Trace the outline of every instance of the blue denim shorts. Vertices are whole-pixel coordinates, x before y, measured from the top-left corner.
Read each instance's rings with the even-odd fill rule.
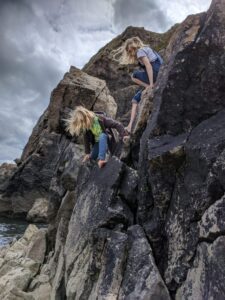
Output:
[[[149,84],[149,80],[148,75],[145,69],[142,71],[138,70],[133,73],[133,78],[139,79],[139,80],[148,84]],[[157,58],[157,60],[153,62],[151,62],[151,63],[153,70],[153,83],[155,83],[161,65]],[[142,91],[144,89],[139,89],[133,98],[132,101],[135,101],[139,103],[141,101],[141,97]]]

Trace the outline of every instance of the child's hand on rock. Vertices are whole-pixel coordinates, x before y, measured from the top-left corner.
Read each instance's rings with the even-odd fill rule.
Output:
[[[149,95],[153,93],[154,86],[150,85],[149,85],[144,89],[143,94],[144,95],[145,94]]]
[[[90,154],[86,154],[83,159],[82,162],[83,163],[84,163],[90,159]]]

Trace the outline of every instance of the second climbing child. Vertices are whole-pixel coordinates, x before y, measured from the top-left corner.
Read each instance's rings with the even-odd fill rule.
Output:
[[[129,63],[133,64],[137,62],[139,63],[143,70],[139,70],[134,72],[132,76],[132,80],[137,84],[142,87],[152,89],[156,80],[160,67],[163,61],[159,54],[149,47],[144,45],[139,37],[134,37],[127,40],[125,46],[125,50],[128,57]],[[133,123],[136,115],[137,106],[141,99],[142,90],[140,88],[135,95],[132,100],[132,107],[130,121],[126,128],[128,132],[131,132]]]

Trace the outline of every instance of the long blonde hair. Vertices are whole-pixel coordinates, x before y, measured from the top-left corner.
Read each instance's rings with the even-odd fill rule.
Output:
[[[84,130],[90,129],[94,121],[95,115],[96,117],[95,113],[87,109],[82,106],[77,106],[76,109],[71,112],[70,111],[69,117],[66,121],[65,119],[66,125],[66,131],[68,131],[72,136],[75,135],[80,135],[80,133]]]
[[[124,44],[122,46],[115,50],[113,50],[111,54],[113,59],[117,61],[121,64],[133,64],[137,62],[137,58],[136,56],[137,50],[141,48],[146,46],[138,36],[134,37],[132,37],[126,40]],[[129,51],[129,49],[130,48],[134,51]]]

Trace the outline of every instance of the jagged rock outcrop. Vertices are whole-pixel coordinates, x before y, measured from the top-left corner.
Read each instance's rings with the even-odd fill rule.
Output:
[[[66,117],[66,113],[77,105],[84,105],[89,109],[100,111],[104,111],[110,116],[116,116],[117,106],[104,81],[88,75],[77,68],[71,67],[70,72],[66,73],[63,79],[53,91],[51,97],[50,103],[47,109],[41,117],[35,127],[22,155],[20,164],[10,179],[5,186],[0,197],[0,213],[18,215],[26,215],[31,209],[37,199],[43,198],[48,199],[50,196],[49,189],[52,181],[57,170],[60,157],[65,155],[67,148],[70,147],[71,139],[66,138],[63,119]],[[44,218],[36,213],[33,219],[31,213],[28,220],[40,221]],[[78,147],[81,153],[83,149]]]
[[[103,100],[99,100],[99,105],[107,105],[112,99],[104,81],[91,77],[79,70],[72,68],[52,94],[50,105],[38,123],[23,154],[21,165],[11,179],[12,185],[18,174],[25,174],[33,166],[40,147],[43,160],[48,161],[51,150],[51,180],[42,184],[48,183],[48,216],[49,224],[47,237],[48,245],[46,256],[41,267],[30,284],[16,289],[13,293],[25,297],[34,297],[45,286],[46,295],[51,295],[51,299],[144,299],[152,300],[157,299],[221,299],[225,298],[224,245],[225,222],[224,218],[225,166],[225,101],[224,77],[225,55],[225,0],[213,0],[208,12],[190,16],[181,24],[170,30],[164,53],[165,65],[161,68],[158,80],[153,94],[144,93],[141,102],[135,126],[135,131],[128,144],[122,148],[122,156],[110,158],[106,166],[100,171],[94,162],[81,165],[82,148],[79,139],[73,139],[65,134],[62,121],[68,110],[81,103],[93,109],[101,91]],[[123,92],[128,94],[133,87],[128,82],[129,64],[124,67],[111,55],[129,36],[142,34],[143,29],[128,28],[122,35],[104,47],[83,69],[87,72],[106,80],[110,90],[118,101]],[[46,150],[43,136],[48,141],[54,136],[59,141]],[[126,117],[126,106],[122,102],[118,115],[121,119]],[[155,46],[160,45],[158,38],[163,35],[155,35],[156,39]],[[147,33],[141,36],[146,43],[149,37]],[[46,178],[46,174],[40,166],[40,174]],[[112,101],[111,112],[116,105]],[[116,78],[120,79],[117,86]]]

